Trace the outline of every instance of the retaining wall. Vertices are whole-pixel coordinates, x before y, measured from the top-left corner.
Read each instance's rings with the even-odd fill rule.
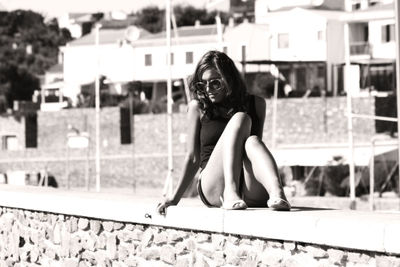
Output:
[[[178,206],[168,208],[166,216],[155,214],[156,199],[140,199],[126,195],[108,195],[100,193],[85,193],[33,187],[16,187],[0,185],[0,266],[202,266],[400,266],[400,213],[379,213],[294,207],[291,212],[276,212],[266,209],[251,209],[243,211],[226,211],[216,208],[206,208],[195,199],[183,199]]]
[[[87,165],[90,179],[89,184],[94,186],[95,154],[95,125],[94,120],[95,114],[93,109],[67,109],[56,112],[38,112],[38,147],[24,149],[17,151],[0,151],[0,172],[11,170],[25,170],[29,172],[37,172],[46,168],[53,175],[61,187],[65,187],[69,176],[71,187],[83,187],[86,183],[84,178]],[[133,187],[143,185],[161,187],[167,175],[167,114],[147,114],[134,116],[133,135],[133,144],[121,144],[121,114],[119,108],[102,108],[101,113],[101,165],[102,187]],[[342,143],[347,142],[346,97],[337,97],[335,98],[301,98],[279,99],[277,103],[277,146],[296,144]],[[174,175],[179,175],[185,150],[185,137],[187,129],[186,113],[175,113],[173,117],[173,133]],[[359,119],[354,119],[354,143],[370,141],[375,132],[375,124],[373,120]],[[68,124],[81,132],[88,132],[90,137],[89,149],[66,149]],[[355,112],[366,114],[375,114],[375,97],[353,99],[353,108]],[[268,146],[271,142],[272,112],[272,100],[267,100],[266,119],[263,138]]]

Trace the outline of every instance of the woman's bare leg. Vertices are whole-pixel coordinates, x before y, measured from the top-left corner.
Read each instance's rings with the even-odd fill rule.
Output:
[[[267,197],[276,198],[280,198],[287,200],[285,196],[282,183],[278,171],[276,163],[271,153],[259,137],[255,136],[250,136],[245,143],[246,158],[244,162],[245,170],[245,184],[243,192],[250,207],[251,206],[266,206]]]
[[[251,127],[251,119],[246,113],[238,112],[230,119],[223,133],[217,143],[211,155],[206,167],[202,172],[201,177],[201,182],[203,193],[211,205],[221,206],[220,196],[223,196],[224,201],[241,200],[240,194],[238,191],[238,185],[242,167],[244,148],[244,144],[250,133]]]

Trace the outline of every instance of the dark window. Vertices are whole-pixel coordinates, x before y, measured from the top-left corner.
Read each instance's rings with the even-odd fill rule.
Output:
[[[145,66],[151,66],[152,64],[152,55],[150,54],[146,54],[145,57]]]
[[[129,109],[127,108],[121,108],[120,111],[120,138],[121,144],[131,144],[133,140],[132,141],[131,124],[131,114]]]
[[[186,52],[186,64],[192,64],[193,62],[193,52]]]
[[[37,120],[37,115],[35,114],[30,114],[25,117],[25,147],[28,148],[36,148],[37,146],[37,137],[38,133]]]
[[[325,67],[323,66],[318,66],[317,69],[317,76],[318,78],[322,78],[325,77]]]
[[[382,43],[385,43],[390,42],[395,40],[395,28],[394,24],[391,24],[387,25],[383,25],[381,29],[382,35]]]

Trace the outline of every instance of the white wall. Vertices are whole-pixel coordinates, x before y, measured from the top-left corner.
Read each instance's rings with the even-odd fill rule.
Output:
[[[94,82],[96,77],[96,71],[99,70],[99,74],[105,76],[112,81],[129,81],[133,80],[134,74],[134,57],[133,48],[127,44],[120,45],[116,43],[116,44],[99,45],[99,53],[93,45],[67,46],[63,48],[64,56],[64,80],[66,85],[64,94],[74,99],[79,94],[81,85]]]
[[[134,47],[134,58],[136,59],[134,62],[134,70],[135,68],[133,79],[145,81],[165,80],[168,74],[167,63],[167,50],[166,46],[143,46],[143,47]],[[198,43],[177,45],[171,46],[171,51],[174,55],[174,64],[172,65],[171,74],[173,79],[183,78],[193,74],[196,65],[199,60],[204,54],[206,51],[219,49],[217,42],[210,42],[208,43]],[[186,64],[186,52],[193,52],[193,64]],[[145,54],[152,54],[152,66],[145,66]]]
[[[288,11],[276,12],[270,13],[270,16],[263,21],[258,22],[268,24],[271,35],[270,48],[271,59],[276,60],[280,60],[297,61],[301,60],[314,61],[325,61],[327,57],[326,54],[326,30],[327,20],[323,17],[302,9],[295,8],[295,9]],[[278,36],[280,33],[285,34],[285,33],[289,34],[289,48],[278,48]],[[318,40],[318,31],[322,31],[323,36],[322,40]]]
[[[395,23],[394,19],[388,19],[386,20],[381,20],[373,21],[369,22],[369,37],[370,45],[371,43],[373,49],[373,53],[372,54],[373,58],[384,58],[395,59],[396,57],[396,52],[395,41],[384,43],[382,41],[382,26]]]

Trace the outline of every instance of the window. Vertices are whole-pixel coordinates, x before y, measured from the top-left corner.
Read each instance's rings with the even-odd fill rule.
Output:
[[[281,33],[283,34],[278,34],[278,48],[282,49],[286,48],[289,48],[289,34],[285,33]]]
[[[382,43],[386,43],[388,42],[395,41],[395,28],[394,24],[391,24],[387,25],[383,25],[381,29],[382,35]]]
[[[246,45],[242,45],[241,48],[241,57],[243,61],[246,61],[246,53],[247,55],[246,51],[247,53],[246,49]]]
[[[151,66],[152,64],[152,55],[150,54],[145,54],[145,66]]]
[[[17,136],[13,135],[5,135],[7,136],[2,136],[2,150],[18,150],[18,141]]]
[[[325,72],[325,67],[323,66],[318,66],[317,69],[317,77],[320,78],[324,78],[326,73]]]
[[[193,62],[193,52],[186,52],[186,64],[192,64]]]

